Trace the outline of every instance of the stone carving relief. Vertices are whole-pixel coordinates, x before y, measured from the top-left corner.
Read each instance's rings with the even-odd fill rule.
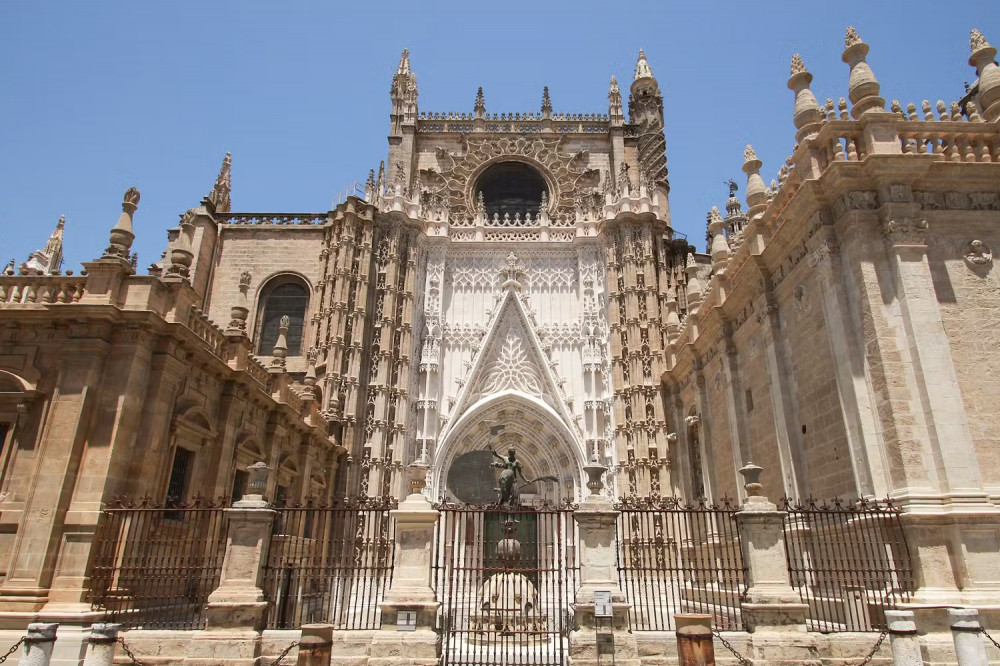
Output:
[[[964,245],[963,254],[965,259],[971,266],[983,266],[991,264],[993,259],[991,250],[987,244],[980,240],[975,239]]]
[[[497,359],[485,369],[485,378],[481,387],[482,393],[494,393],[507,389],[519,390],[532,395],[541,396],[542,392],[542,384],[534,365],[529,361],[527,353],[522,343],[522,335],[511,326],[507,331]]]
[[[440,172],[426,175],[428,183],[438,183],[439,189],[430,193],[444,199],[453,219],[464,220],[472,217],[476,207],[475,179],[487,164],[508,158],[529,163],[539,168],[550,187],[551,213],[557,215],[572,215],[574,211],[573,193],[598,185],[600,176],[598,171],[588,167],[589,156],[585,151],[567,155],[559,150],[564,138],[489,137],[473,139],[463,135],[463,154],[454,154],[440,147],[437,152]]]

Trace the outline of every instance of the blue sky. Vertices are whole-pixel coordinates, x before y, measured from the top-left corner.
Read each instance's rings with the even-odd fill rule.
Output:
[[[673,223],[703,250],[705,215],[712,204],[724,204],[728,177],[743,185],[742,152],[747,141],[755,146],[769,181],[793,146],[792,94],[786,87],[790,57],[798,51],[815,77],[812,88],[818,99],[845,97],[849,70],[841,60],[845,27],[853,24],[871,48],[869,59],[887,101],[956,100],[976,74],[967,63],[969,30],[975,26],[1000,47],[1000,4],[995,0],[868,2],[502,2],[313,3],[295,2],[4,2],[0,3],[0,260],[24,261],[30,251],[42,246],[60,214],[67,215],[65,268],[74,269],[102,252],[126,187],[136,185],[143,195],[135,220],[140,268],[159,258],[165,246],[165,230],[210,190],[225,151],[233,152],[233,209],[241,211],[324,211],[353,180],[362,181],[387,151],[390,80],[402,48],[408,46],[420,89],[419,106],[424,111],[471,111],[477,86],[483,86],[489,112],[538,110],[544,85],[548,85],[556,112],[607,112],[607,79],[615,73],[627,89],[639,47],[644,48],[664,94]]]

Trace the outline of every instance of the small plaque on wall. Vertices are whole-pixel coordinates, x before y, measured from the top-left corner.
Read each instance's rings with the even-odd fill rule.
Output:
[[[594,611],[595,617],[606,618],[611,618],[613,614],[611,591],[607,590],[596,590],[594,593],[594,599],[595,609]]]
[[[401,610],[397,612],[397,631],[416,631],[416,626],[417,612],[415,611]]]

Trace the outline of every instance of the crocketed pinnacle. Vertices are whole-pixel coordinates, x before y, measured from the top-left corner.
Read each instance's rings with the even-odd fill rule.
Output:
[[[861,42],[862,41],[859,35],[856,30],[853,26],[848,26],[845,36],[845,47],[850,47]]]
[[[215,212],[229,212],[231,209],[231,168],[232,164],[231,153],[227,152],[212,190],[207,199],[213,206]]]
[[[547,86],[543,87],[542,109],[543,113],[547,111],[551,112],[552,108],[550,97],[549,90]]]
[[[813,78],[806,68],[800,54],[794,54],[791,61],[790,74],[787,85],[795,94],[795,99],[793,109],[793,121],[795,126],[799,131],[796,135],[796,139],[801,142],[804,138],[815,133],[813,129],[805,129],[821,120],[822,115],[819,110],[818,102],[809,87]]]
[[[848,97],[853,104],[851,114],[854,118],[858,118],[867,112],[885,112],[885,100],[879,97],[880,85],[871,68],[865,60],[870,47],[864,42],[853,27],[847,27],[845,38],[845,49],[842,55],[842,60],[850,66],[849,89]]]
[[[790,75],[800,74],[806,72],[805,64],[800,54],[797,53],[792,55],[790,70]]]
[[[410,67],[409,54],[408,49],[404,48],[402,52],[401,56],[397,70],[397,74],[402,75],[407,75],[411,73]]]
[[[482,117],[483,114],[485,114],[485,103],[483,91],[483,88],[480,86],[477,91],[476,99],[475,100],[474,111],[477,117]]]
[[[746,163],[758,160],[758,158],[752,145],[748,144],[745,149],[744,154],[744,162]]]
[[[645,56],[643,49],[640,49],[634,75],[634,80],[639,80],[645,78],[654,78],[653,74]]]
[[[990,47],[990,44],[982,33],[978,29],[972,28],[970,35],[970,49],[973,53],[981,49]]]

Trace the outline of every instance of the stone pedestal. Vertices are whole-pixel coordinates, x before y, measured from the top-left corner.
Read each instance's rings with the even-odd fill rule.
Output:
[[[369,666],[437,666],[440,653],[440,637],[434,628],[439,604],[431,587],[431,554],[435,527],[439,514],[422,494],[415,493],[408,496],[391,514],[395,523],[395,548],[393,578],[391,585],[379,607],[382,615],[382,627],[373,635],[368,662]],[[408,616],[400,617],[403,612],[415,614],[415,624],[403,622]]]
[[[267,483],[268,467],[261,462],[247,468],[251,475],[246,494],[228,510],[229,522],[227,545],[219,586],[209,595],[206,609],[207,629],[198,633],[191,642],[185,664],[192,666],[204,665],[252,666],[259,655],[261,634],[268,605],[261,588],[263,566],[266,561],[275,512],[263,498],[263,491]]]
[[[569,663],[574,666],[594,666],[613,662],[618,666],[640,666],[636,637],[628,631],[628,613],[630,606],[619,584],[616,551],[616,524],[619,513],[611,502],[600,493],[603,488],[601,477],[607,468],[597,465],[588,465],[585,470],[590,478],[587,485],[591,494],[582,501],[574,515],[579,531],[580,583],[573,606],[575,613],[575,626],[570,635]],[[596,617],[595,593],[610,592],[612,617]]]
[[[27,633],[24,639],[24,651],[19,661],[19,666],[49,666],[56,639],[56,633],[59,625],[55,623],[30,623],[27,629]]]

